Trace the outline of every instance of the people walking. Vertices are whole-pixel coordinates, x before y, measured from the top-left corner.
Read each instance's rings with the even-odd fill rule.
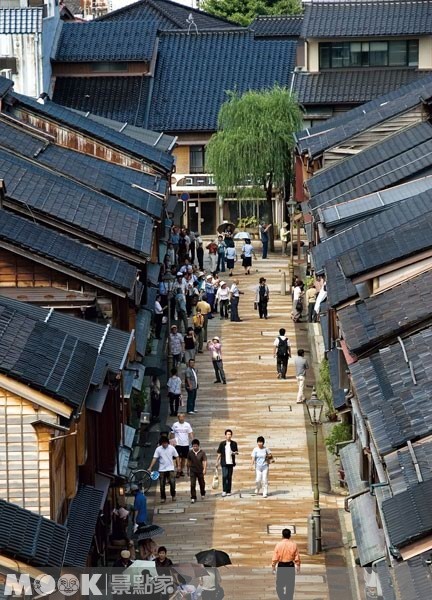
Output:
[[[152,419],[159,420],[160,415],[161,401],[161,395],[160,391],[161,385],[158,376],[154,375],[151,377],[150,388],[151,412]]]
[[[237,443],[232,438],[233,433],[231,429],[225,429],[225,439],[219,445],[217,452],[217,456],[216,467],[222,466],[223,491],[222,494],[223,497],[231,495],[232,485],[233,470],[236,465],[236,457],[239,453]]]
[[[306,301],[308,317],[308,323],[314,322],[315,319],[314,308],[318,292],[314,284],[311,284],[308,288],[306,292]]]
[[[210,306],[212,312],[215,303],[215,299],[216,291],[214,285],[214,280],[212,275],[208,275],[206,278],[205,289],[206,300]],[[205,313],[202,310],[203,314]],[[197,307],[199,304],[198,302]]]
[[[207,343],[208,331],[208,321],[211,315],[212,311],[211,305],[207,300],[207,295],[204,293],[201,299],[197,304],[196,308],[198,313],[198,309],[204,317],[203,334],[203,342]]]
[[[189,451],[187,459],[187,464],[188,474],[190,477],[191,503],[195,503],[197,499],[196,486],[197,480],[199,485],[201,497],[204,500],[206,492],[205,487],[205,477],[207,470],[207,457],[205,452],[200,447],[200,443],[198,439],[192,439],[192,447]]]
[[[217,264],[216,271],[219,272],[225,272],[225,267],[226,245],[223,236],[221,235],[219,236],[218,237],[217,260]]]
[[[155,335],[155,339],[161,339],[161,332],[163,320],[163,316],[164,310],[161,303],[161,297],[162,296],[158,295],[155,300],[154,313]]]
[[[221,383],[226,384],[226,379],[224,370],[223,366],[222,351],[222,345],[218,336],[214,336],[211,342],[208,342],[207,347],[211,355],[213,365],[215,373],[216,379],[213,383]]]
[[[170,408],[170,416],[175,416],[177,415],[180,403],[182,382],[180,377],[178,376],[178,372],[176,366],[171,369],[170,375],[171,375],[167,382],[168,395]]]
[[[205,317],[202,313],[200,309],[197,304],[196,310],[196,314],[194,315],[192,320],[196,339],[196,348],[199,354],[203,352],[203,343],[204,333]]]
[[[257,445],[252,452],[251,456],[252,460],[252,466],[255,470],[255,494],[258,494],[262,488],[262,494],[264,498],[268,498],[268,484],[269,464],[272,457],[270,449],[265,446],[265,439],[262,435],[257,438]]]
[[[131,487],[135,497],[134,502],[134,509],[133,507],[134,515],[134,522],[137,527],[141,526],[146,525],[148,517],[147,514],[147,500],[142,489],[137,485]]]
[[[237,254],[236,249],[234,245],[234,243],[231,239],[233,245],[227,245],[226,252],[225,251],[226,261],[226,266],[230,277],[233,276],[233,272],[235,264],[237,260]]]
[[[177,420],[171,427],[171,431],[175,439],[175,448],[179,456],[177,477],[184,476],[184,469],[188,454],[191,441],[193,437],[193,429],[189,422],[186,422],[184,413],[178,413]]]
[[[252,255],[255,259],[256,256],[252,245],[250,239],[246,239],[244,244],[242,248],[242,256],[241,254],[242,261],[242,265],[245,271],[245,274],[250,275],[250,271],[252,264]]]
[[[272,226],[272,224],[268,224],[264,222],[260,225],[259,229],[260,237],[262,244],[262,259],[267,259],[268,248],[269,240],[269,231]]]
[[[264,318],[268,320],[268,311],[269,293],[269,289],[266,283],[266,279],[262,276],[259,280],[259,284],[256,289],[255,303],[257,304],[260,319]]]
[[[159,465],[158,468],[160,475],[159,479],[160,485],[160,496],[162,504],[166,502],[166,497],[165,486],[167,481],[169,482],[171,499],[174,501],[176,496],[176,470],[179,470],[180,466],[178,453],[175,447],[169,444],[169,441],[167,437],[161,437],[159,441],[159,445],[155,450],[152,460],[147,470],[152,471],[154,466],[158,461]]]
[[[190,359],[187,364],[187,368],[185,372],[185,386],[187,393],[187,414],[194,414],[198,412],[195,409],[197,395],[198,385],[198,377],[197,372],[195,368],[195,363],[194,359]]]
[[[193,327],[189,326],[186,333],[184,337],[184,361],[187,366],[191,359],[195,360],[196,348],[196,338]]]
[[[228,311],[230,291],[225,281],[221,281],[218,289],[216,295],[216,301],[219,303],[220,317],[221,320],[229,318]]]
[[[186,301],[186,297],[184,293],[181,288],[178,288],[175,298],[175,305],[177,313],[177,318],[179,325],[180,330],[182,324],[184,329],[185,334],[188,328],[187,308]]]
[[[199,267],[202,272],[204,269],[204,251],[203,244],[200,237],[198,243],[196,250],[196,254]]]
[[[306,372],[309,367],[308,361],[304,357],[305,351],[302,349],[298,349],[297,356],[295,357],[294,362],[295,367],[296,377],[298,384],[297,403],[303,403],[305,400],[304,392],[304,388],[306,376]]]
[[[184,350],[184,341],[183,336],[179,333],[176,325],[172,325],[170,334],[168,342],[169,344],[169,351],[172,357],[173,365],[175,368],[180,364]]]
[[[301,562],[297,544],[291,540],[291,530],[287,528],[282,530],[282,539],[275,547],[272,559],[272,571],[276,576],[276,589],[279,600],[292,600],[294,595],[295,583],[295,573],[300,574],[300,566]]]
[[[208,256],[210,264],[210,269],[209,269],[211,273],[215,273],[217,270],[217,261],[218,257],[217,255],[218,249],[218,245],[213,241],[206,246],[206,248],[208,251]]]
[[[287,253],[287,247],[288,239],[290,235],[290,233],[288,230],[288,223],[284,221],[281,228],[280,229],[280,238],[282,245],[282,255],[286,255]]]
[[[303,294],[304,285],[302,281],[296,281],[296,285],[294,286],[293,293],[292,318],[294,322],[300,322],[303,310],[303,302],[304,292]]]
[[[278,378],[286,379],[286,375],[288,364],[288,360],[291,355],[290,343],[288,338],[286,336],[286,331],[283,327],[279,331],[279,336],[275,340],[273,345],[274,347],[274,358],[276,358],[276,363]]]
[[[240,319],[238,309],[240,297],[241,294],[244,294],[244,292],[240,291],[238,286],[240,280],[236,279],[231,286],[230,290],[231,312],[231,322],[239,322],[243,321]]]

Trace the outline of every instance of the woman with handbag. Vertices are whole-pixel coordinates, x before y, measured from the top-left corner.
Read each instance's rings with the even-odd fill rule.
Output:
[[[252,458],[251,468],[255,468],[256,478],[256,485],[255,494],[259,494],[261,488],[263,498],[268,498],[268,485],[269,463],[274,461],[270,449],[265,447],[265,440],[263,436],[259,436],[257,439],[257,445],[252,452],[251,456]]]
[[[224,597],[224,593],[223,589],[220,584],[221,582],[221,577],[219,572],[217,568],[212,568],[208,566],[204,565],[208,572],[208,575],[203,576],[200,583],[201,585],[201,596],[202,600],[222,600]]]
[[[242,265],[245,270],[245,274],[250,275],[250,269],[252,265],[252,255],[255,259],[256,256],[252,245],[250,239],[246,239],[242,248],[242,252],[241,256],[242,260]]]

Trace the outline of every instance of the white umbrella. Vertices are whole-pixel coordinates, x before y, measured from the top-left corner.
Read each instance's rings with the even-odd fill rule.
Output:
[[[234,239],[241,240],[249,239],[251,238],[251,234],[247,232],[239,232],[234,235]]]
[[[136,560],[123,572],[135,576],[141,575],[143,570],[148,571],[151,577],[157,577],[158,575],[156,568],[155,562],[153,561],[140,560]]]

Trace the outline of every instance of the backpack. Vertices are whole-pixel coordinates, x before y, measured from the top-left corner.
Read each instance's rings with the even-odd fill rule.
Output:
[[[279,341],[277,349],[277,358],[281,359],[286,357],[289,354],[288,349],[289,348],[288,339],[279,337]]]

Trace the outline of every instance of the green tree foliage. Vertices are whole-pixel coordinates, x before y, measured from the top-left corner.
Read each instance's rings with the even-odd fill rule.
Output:
[[[244,26],[248,26],[256,16],[263,15],[284,15],[288,14],[292,15],[302,13],[301,1],[297,0],[204,0],[200,6],[204,11],[219,17],[225,18],[234,23]]]
[[[352,428],[350,424],[344,423],[337,423],[332,429],[329,435],[325,438],[325,443],[329,452],[336,455],[338,451],[338,447],[337,444],[350,441],[352,436]]]
[[[218,132],[211,137],[206,152],[206,162],[209,172],[213,174],[220,193],[226,196],[234,192],[241,193],[241,187],[246,183],[264,191],[267,201],[266,219],[270,222],[274,221],[272,213],[272,191],[274,187],[282,187],[289,177],[292,152],[294,145],[293,133],[302,128],[302,113],[295,97],[286,88],[276,86],[271,89],[259,91],[248,91],[241,96],[235,92],[228,92],[228,100],[221,106],[218,118]],[[249,187],[246,191],[250,197],[251,191]]]

